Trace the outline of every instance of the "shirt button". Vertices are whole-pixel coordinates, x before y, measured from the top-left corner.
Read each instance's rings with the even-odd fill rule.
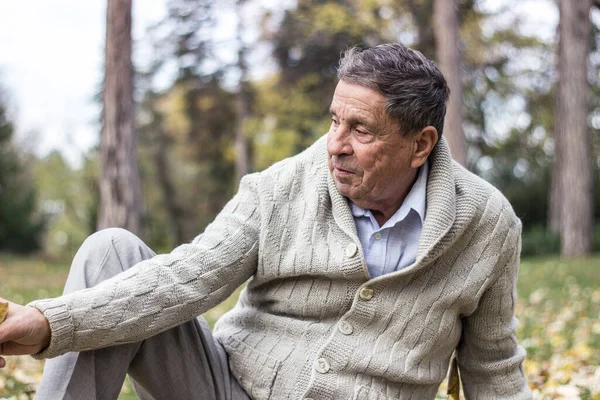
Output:
[[[351,335],[353,332],[353,328],[351,324],[346,321],[341,321],[339,324],[339,330],[345,335]]]
[[[381,233],[377,232],[374,236],[375,240],[380,240],[382,237]]]
[[[356,244],[354,243],[350,243],[346,248],[345,252],[346,256],[350,258],[356,255],[358,249]]]
[[[316,365],[316,369],[319,373],[324,374],[330,371],[330,366],[326,358],[319,358],[317,361]]]
[[[374,292],[372,288],[368,287],[364,287],[360,290],[359,295],[359,296],[362,300],[367,301],[371,300],[373,298],[374,294]]]

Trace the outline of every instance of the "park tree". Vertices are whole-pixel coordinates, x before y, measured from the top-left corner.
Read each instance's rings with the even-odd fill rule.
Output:
[[[245,129],[246,122],[241,122],[239,110],[239,87],[227,86],[225,75],[234,70],[242,75],[239,61],[228,64],[218,59],[214,50],[215,46],[223,47],[223,43],[216,44],[212,39],[217,3],[209,0],[195,1],[169,0],[167,4],[168,16],[149,32],[154,46],[150,68],[138,76],[138,84],[143,93],[139,118],[140,134],[140,161],[145,200],[152,212],[147,214],[145,220],[149,243],[161,249],[167,249],[190,240],[205,228],[232,195],[236,187],[236,134]],[[171,82],[164,83],[164,73],[162,88],[152,86],[155,77],[168,70]],[[242,77],[244,95],[250,96],[251,90],[249,83]],[[237,48],[238,40],[231,40],[231,48]],[[240,59],[243,63],[246,49],[242,49],[243,53]],[[251,111],[248,97],[248,114]]]
[[[176,243],[187,240],[203,228],[230,195],[243,171],[236,147],[245,139],[248,170],[261,170],[276,161],[300,151],[328,130],[327,111],[336,82],[335,70],[341,52],[354,44],[369,46],[397,40],[436,59],[444,72],[444,58],[449,58],[459,72],[454,82],[462,81],[463,99],[454,110],[462,110],[460,128],[445,130],[447,138],[452,130],[463,132],[469,145],[468,168],[490,180],[508,196],[527,229],[544,224],[547,210],[547,193],[550,177],[553,83],[556,71],[548,61],[554,58],[554,42],[523,33],[521,19],[510,1],[501,7],[487,7],[485,2],[474,0],[456,0],[453,5],[457,34],[450,47],[436,43],[436,21],[442,12],[434,12],[435,0],[348,2],[332,0],[319,2],[299,1],[290,9],[268,12],[283,12],[283,17],[268,15],[261,21],[263,32],[260,43],[248,42],[239,47],[240,37],[216,44],[211,38],[215,3],[209,0],[192,2],[170,0],[168,23],[163,27],[157,59],[175,66],[176,78],[165,90],[150,93],[153,100],[146,103],[148,113],[143,112],[142,153],[149,157],[141,162],[144,182],[146,200],[153,210],[145,221],[155,227],[153,237],[164,238],[166,225],[177,235]],[[277,67],[273,74],[251,81],[252,49],[270,48]],[[229,65],[216,59],[214,49],[227,45],[232,49]],[[217,7],[233,7],[230,15],[244,13],[239,1],[232,0]],[[440,54],[443,50],[457,51],[447,57]],[[532,195],[539,200],[531,203]]]
[[[461,56],[459,48],[459,23],[455,0],[434,0],[433,14],[436,45],[436,58],[440,69],[446,79],[451,92],[446,114],[444,126],[444,134],[450,147],[453,158],[463,166],[467,166],[467,147],[463,130],[463,86],[461,70]]]
[[[435,59],[437,54],[436,47],[436,34],[434,31],[434,22],[432,18],[434,15],[434,0],[396,0],[394,6],[398,11],[399,16],[406,13],[411,17],[416,29],[417,36],[414,47],[430,59]],[[455,0],[450,0],[447,2],[452,2]]]
[[[233,194],[235,172],[234,135],[236,118],[235,109],[235,94],[222,89],[218,78],[214,77],[208,82],[192,79],[177,82],[163,93],[156,93],[144,105],[147,121],[141,124],[141,162],[145,192],[149,204],[153,211],[147,220],[150,240],[153,244],[155,239],[161,240],[160,246],[167,247],[189,241],[205,228]],[[168,230],[172,239],[164,243]]]
[[[492,8],[482,7],[480,2],[461,0],[457,7],[460,25],[459,38],[463,49],[461,65],[464,95],[463,101],[464,113],[463,128],[469,148],[468,166],[472,171],[490,181],[506,195],[523,223],[525,231],[532,229],[544,231],[546,222],[547,198],[551,152],[553,81],[556,71],[551,67],[554,54],[554,41],[537,37],[535,32],[527,34],[526,21],[514,9],[515,2]]]
[[[44,226],[44,222],[37,210],[37,198],[35,189],[18,150],[13,142],[14,126],[9,117],[5,92],[0,89],[0,252],[8,251],[19,252],[30,252],[36,250],[40,247]]]
[[[255,164],[259,170],[279,157],[294,154],[302,150],[327,131],[329,121],[327,117],[332,95],[336,84],[336,69],[342,52],[352,46],[370,46],[392,40],[393,34],[387,30],[389,20],[387,14],[379,12],[381,5],[377,2],[367,2],[331,0],[316,2],[300,0],[294,8],[286,10],[281,21],[275,29],[265,31],[262,37],[272,45],[272,55],[278,67],[277,73],[257,84],[258,96],[256,118],[262,119],[263,127],[256,149]]]
[[[140,167],[144,197],[151,212],[145,221],[146,239],[156,248],[166,250],[184,242],[186,238],[184,233],[185,215],[174,179],[172,153],[173,155],[173,139],[166,133],[164,124],[165,116],[157,105],[162,95],[149,88],[145,93],[141,106],[143,117],[139,125],[140,139]]]
[[[246,45],[243,38],[245,26],[243,13],[246,0],[237,0],[236,5],[236,15],[238,20],[237,27],[238,56],[237,61],[237,67],[239,74],[239,79],[235,93],[236,115],[235,140],[235,159],[236,181],[240,181],[242,177],[248,173],[250,165],[248,135],[246,126],[250,113],[250,97],[251,95],[248,81],[249,77],[249,68],[247,58],[248,47]]]
[[[561,255],[568,257],[582,256],[591,253],[593,225],[593,185],[591,152],[592,144],[590,132],[587,124],[588,106],[587,60],[590,50],[591,29],[590,14],[593,0],[570,1],[559,0],[560,15],[558,57],[558,67],[559,77],[556,90],[555,133],[555,160],[553,171],[551,206],[552,227],[558,227],[561,238]]]
[[[82,155],[82,163],[76,166],[69,163],[57,149],[43,157],[35,157],[31,162],[31,172],[46,223],[43,245],[44,254],[51,256],[61,256],[74,254],[85,239],[96,229],[98,205],[98,190],[97,179],[98,171],[96,150]]]
[[[103,124],[100,142],[101,175],[100,180],[100,209],[98,219],[98,228],[122,227],[141,236],[142,201],[136,149],[136,136],[134,120],[133,77],[134,73],[131,59],[132,45],[131,33],[132,15],[132,0],[107,0],[107,16],[105,58],[105,71],[103,93]]]

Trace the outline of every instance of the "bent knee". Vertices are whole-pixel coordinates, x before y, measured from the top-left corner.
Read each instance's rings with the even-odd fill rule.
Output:
[[[87,287],[91,287],[102,281],[118,274],[124,271],[143,260],[152,257],[154,254],[136,235],[122,228],[108,228],[96,232],[88,237],[83,243],[76,255],[71,268],[71,274],[79,275],[84,278],[82,283]]]
[[[104,248],[114,248],[115,243],[126,244],[128,243],[133,246],[138,246],[141,241],[136,235],[126,229],[114,227],[115,228],[108,228],[100,230],[87,237],[81,247]]]

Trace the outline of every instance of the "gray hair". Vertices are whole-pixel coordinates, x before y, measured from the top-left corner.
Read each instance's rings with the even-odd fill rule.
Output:
[[[340,61],[337,74],[338,79],[348,83],[361,85],[378,91],[387,98],[386,112],[397,119],[404,134],[408,135],[416,133],[428,126],[434,126],[438,133],[438,138],[442,135],[447,102],[449,97],[450,91],[442,74],[434,63],[426,58],[419,52],[408,48],[400,44],[384,44],[365,49],[354,47],[347,50]]]

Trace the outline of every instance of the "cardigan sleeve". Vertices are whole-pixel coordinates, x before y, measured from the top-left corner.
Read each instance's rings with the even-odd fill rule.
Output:
[[[255,174],[243,178],[238,193],[225,207],[212,224],[190,243],[178,247],[171,253],[143,261],[122,273],[94,287],[53,299],[39,300],[28,304],[43,312],[49,321],[52,333],[50,346],[34,357],[39,358],[54,357],[70,351],[84,351],[119,344],[140,341],[196,317],[225,299],[255,272],[258,258],[259,205]]]
[[[526,400],[531,399],[532,395],[528,386],[522,363],[526,354],[524,349],[518,344],[515,333],[519,323],[514,315],[516,303],[516,284],[519,266],[521,239],[521,224],[517,221],[509,231],[504,243],[502,254],[498,259],[499,274],[482,295],[476,311],[463,319],[463,334],[457,349],[458,364],[466,398],[470,400],[484,399],[489,400],[497,399]]]

